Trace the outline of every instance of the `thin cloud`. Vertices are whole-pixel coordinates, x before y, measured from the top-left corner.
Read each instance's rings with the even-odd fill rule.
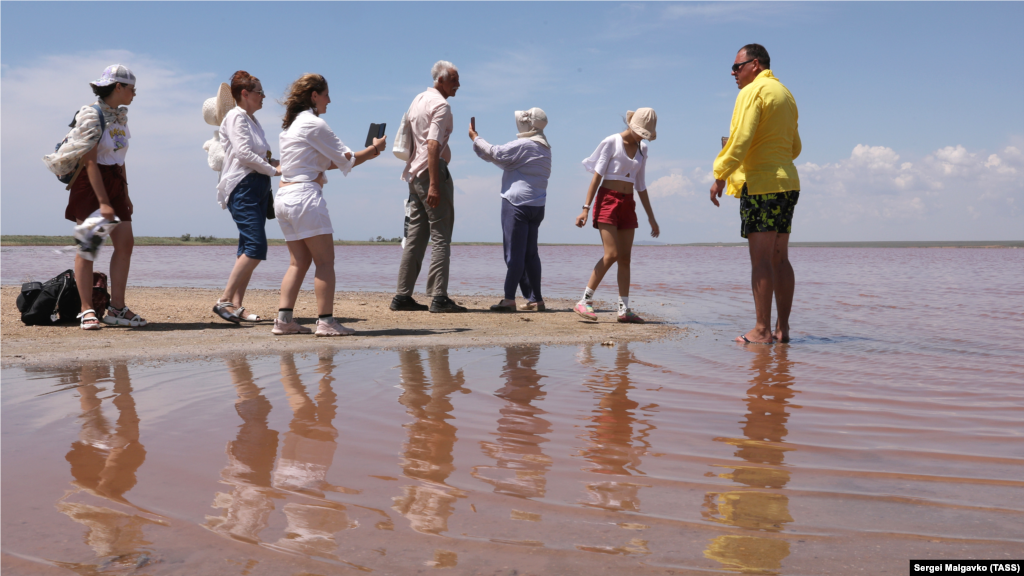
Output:
[[[767,2],[720,2],[702,3],[685,2],[671,4],[664,9],[661,15],[662,21],[693,20],[698,20],[704,23],[758,22],[784,15],[788,15],[795,12],[793,5],[789,3]],[[813,6],[806,3],[800,3],[799,12],[806,15]]]

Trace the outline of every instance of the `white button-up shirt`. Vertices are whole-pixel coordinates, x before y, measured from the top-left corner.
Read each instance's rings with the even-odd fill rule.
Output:
[[[410,182],[428,168],[427,140],[436,140],[441,148],[440,158],[449,163],[451,159],[451,152],[447,142],[453,130],[453,118],[449,104],[437,89],[431,87],[414,98],[407,114],[411,129],[413,151],[402,175],[403,180]]]
[[[241,107],[237,106],[227,113],[219,129],[220,140],[225,154],[218,187],[217,200],[223,210],[227,208],[227,202],[232,191],[250,172],[256,172],[271,176],[276,175],[276,168],[269,164],[270,149],[263,129],[259,122],[250,116]]]
[[[299,114],[288,129],[280,133],[280,143],[282,182],[312,182],[333,163],[344,175],[348,174],[354,166],[355,156],[352,150],[342,143],[325,121],[316,115],[309,109]]]

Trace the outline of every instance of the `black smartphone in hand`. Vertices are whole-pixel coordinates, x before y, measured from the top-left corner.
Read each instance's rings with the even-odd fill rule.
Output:
[[[383,138],[385,134],[386,123],[377,124],[371,122],[365,144],[366,147],[372,147],[374,138]]]

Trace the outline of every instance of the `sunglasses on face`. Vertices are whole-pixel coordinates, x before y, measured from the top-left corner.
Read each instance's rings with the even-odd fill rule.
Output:
[[[252,94],[257,94],[260,96],[265,97],[265,92],[261,89],[259,90],[247,90]]]
[[[732,66],[732,71],[733,73],[737,73],[744,65],[751,62],[755,60],[756,59],[752,59],[739,63],[734,63]]]

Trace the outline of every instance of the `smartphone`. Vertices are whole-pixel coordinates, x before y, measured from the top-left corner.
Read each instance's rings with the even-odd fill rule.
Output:
[[[721,143],[723,149],[726,145],[729,139],[728,135],[724,137],[721,137]]]
[[[374,138],[383,138],[385,134],[386,123],[377,124],[371,122],[365,144],[366,147],[372,147]]]
[[[471,117],[471,126],[474,132],[476,131],[475,122],[475,117]]]

